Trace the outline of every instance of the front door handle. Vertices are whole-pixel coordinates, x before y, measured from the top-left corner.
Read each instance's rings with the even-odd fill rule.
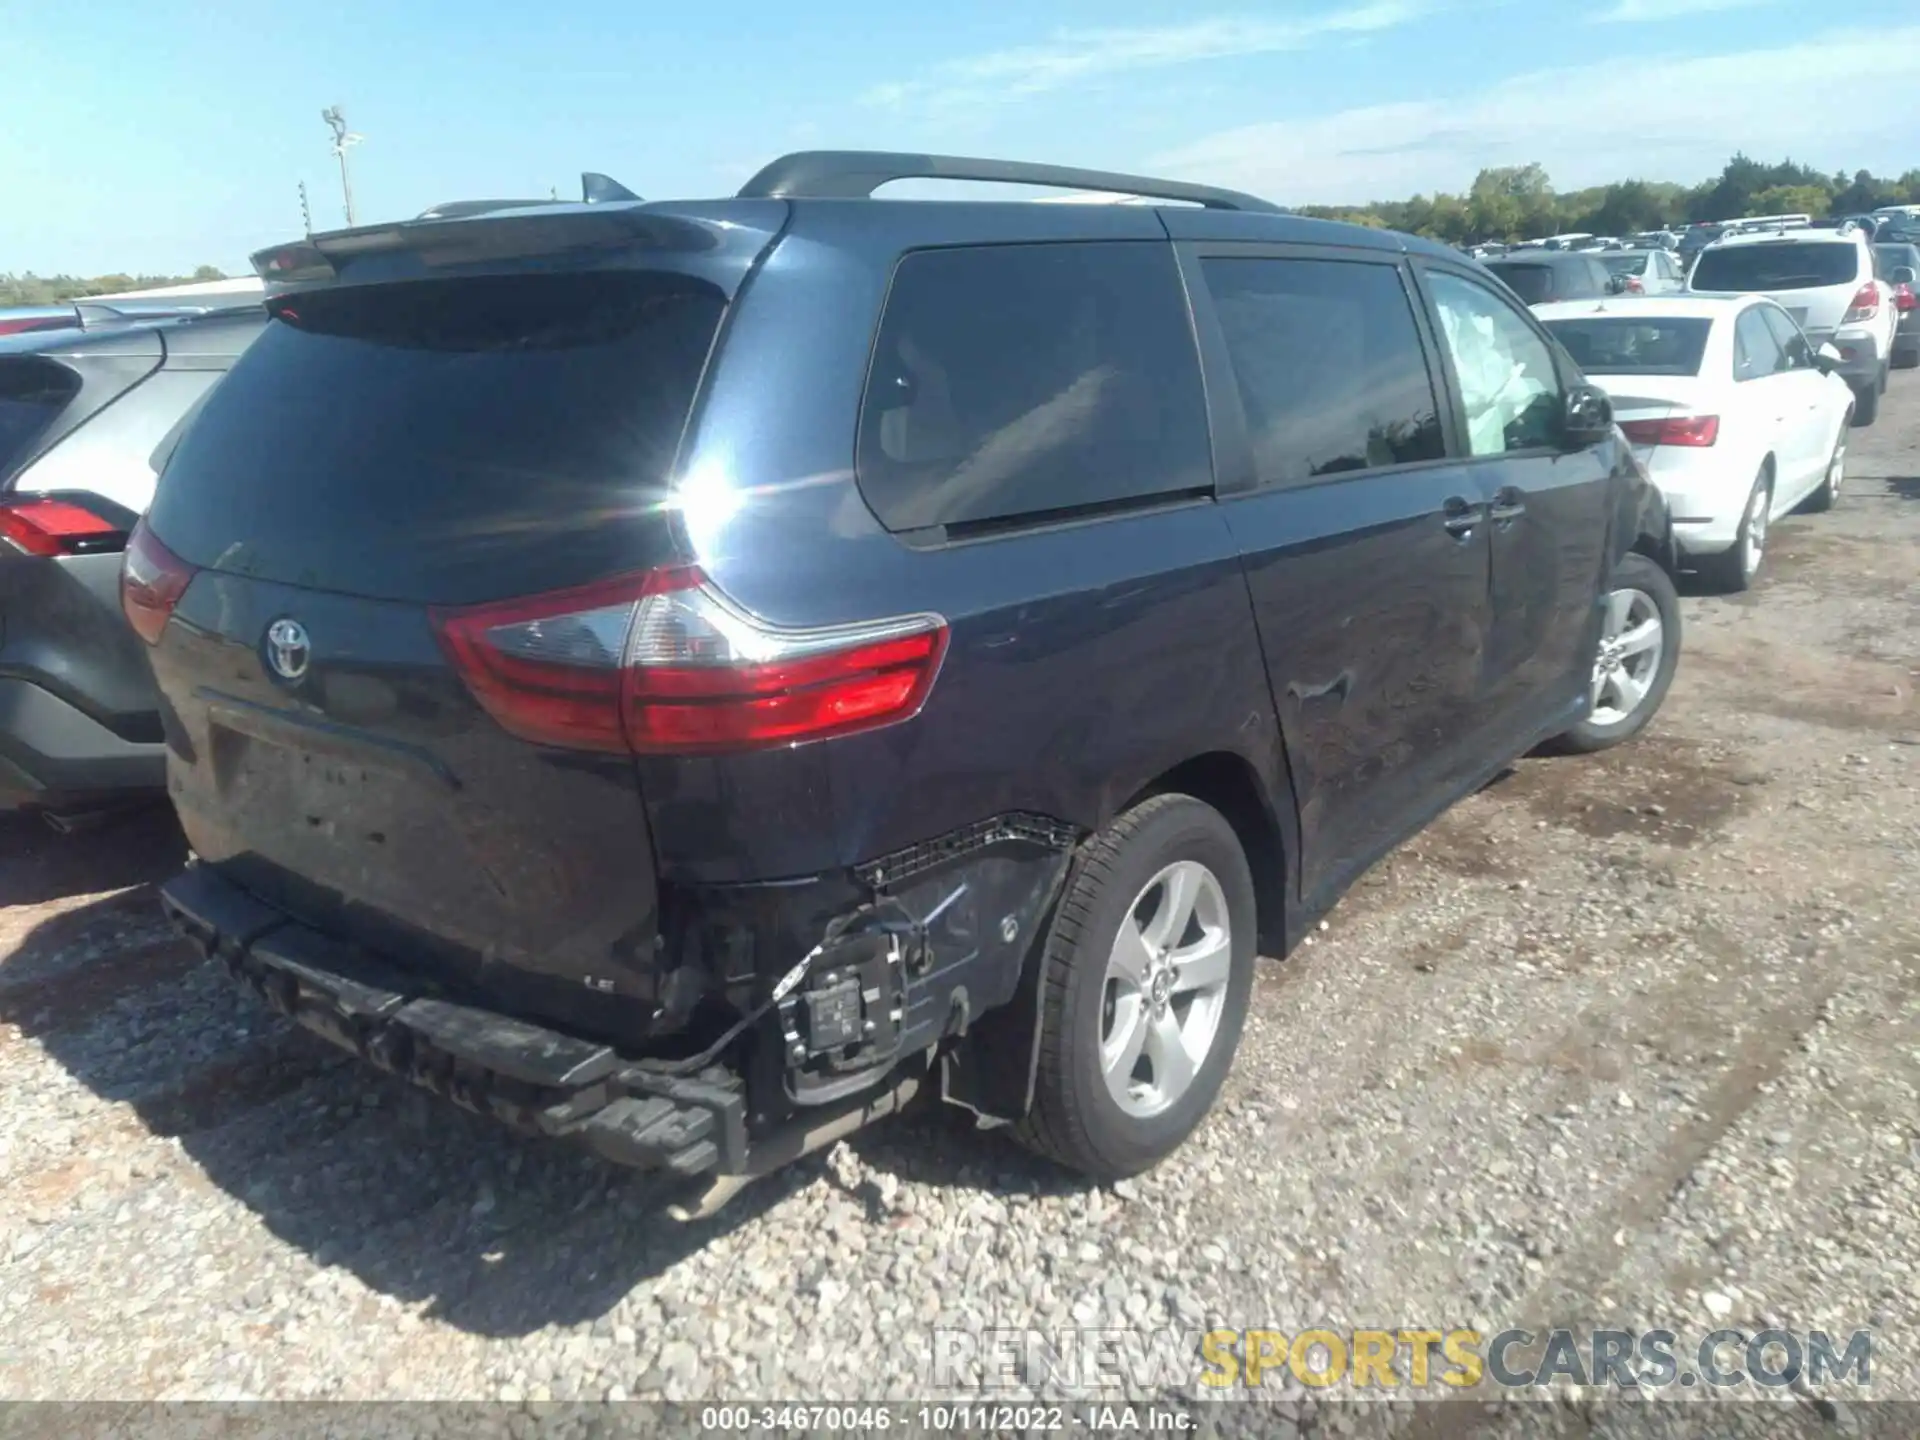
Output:
[[[1460,496],[1448,498],[1443,507],[1443,522],[1446,529],[1457,540],[1464,542],[1470,538],[1479,521],[1478,507]]]
[[[1500,528],[1505,528],[1515,520],[1525,515],[1526,509],[1522,494],[1516,487],[1505,487],[1497,491],[1489,508],[1489,516]]]

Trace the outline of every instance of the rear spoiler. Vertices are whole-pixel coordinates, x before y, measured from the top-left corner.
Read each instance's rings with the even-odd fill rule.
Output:
[[[640,204],[641,197],[602,173],[582,173],[582,199],[577,205],[555,200],[480,200],[447,202],[428,209],[412,220],[324,232],[257,252],[250,257],[255,272],[272,288],[337,280],[340,261],[368,253],[413,251],[426,265],[445,265],[610,243],[632,243],[663,224],[660,217],[631,217],[640,223],[607,223],[624,211],[588,215],[581,207]],[[463,222],[490,217],[492,224],[464,229]]]

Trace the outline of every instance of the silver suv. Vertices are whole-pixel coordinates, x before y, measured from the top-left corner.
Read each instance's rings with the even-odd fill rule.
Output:
[[[1856,391],[1855,425],[1871,425],[1887,383],[1897,325],[1892,287],[1878,277],[1870,244],[1859,232],[1801,231],[1726,237],[1702,251],[1688,280],[1689,292],[1712,295],[1764,293],[1785,308],[1815,348],[1831,342],[1842,356],[1838,370]]]

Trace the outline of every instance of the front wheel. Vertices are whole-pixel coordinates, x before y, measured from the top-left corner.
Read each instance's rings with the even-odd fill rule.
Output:
[[[1256,956],[1254,888],[1247,860],[1233,829],[1218,812],[1192,797],[1170,794],[1151,798],[1123,815],[1085,846],[1062,896],[1042,956],[1039,1062],[1032,1108],[1015,1133],[1028,1148],[1102,1181],[1138,1174],[1164,1159],[1190,1135],[1211,1107],[1235,1054],[1247,1008]]]
[[[1680,651],[1681,625],[1677,593],[1667,573],[1651,559],[1636,553],[1623,558],[1611,578],[1602,633],[1592,672],[1589,717],[1559,738],[1557,749],[1587,754],[1616,746],[1640,732],[1658,710],[1671,684]]]

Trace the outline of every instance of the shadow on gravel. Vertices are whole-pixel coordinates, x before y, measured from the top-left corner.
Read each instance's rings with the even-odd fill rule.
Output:
[[[177,872],[185,864],[186,846],[171,807],[158,803],[133,810],[77,834],[61,835],[35,816],[19,814],[0,816],[0,906],[32,905],[159,881]]]
[[[1886,481],[1889,492],[1899,498],[1910,500],[1920,500],[1920,477],[1909,476],[1905,477],[1889,477]]]
[[[851,1138],[859,1179],[849,1185],[825,1156],[815,1155],[748,1187],[712,1219],[681,1224],[665,1213],[668,1202],[692,1198],[683,1183],[614,1167],[560,1142],[528,1141],[377,1073],[271,1013],[165,928],[150,889],[78,906],[41,923],[14,952],[31,978],[0,985],[0,1027],[16,1026],[97,1096],[127,1105],[151,1134],[173,1138],[206,1179],[243,1204],[280,1243],[467,1332],[502,1337],[598,1322],[630,1293],[814,1185],[840,1190],[840,1201],[822,1206],[818,1195],[791,1221],[812,1233],[778,1253],[803,1256],[757,1287],[767,1303],[856,1275],[868,1247],[848,1235],[894,1223],[885,1176],[926,1186],[998,1195],[1072,1192],[1087,1183],[1027,1155],[1004,1137],[977,1132],[966,1114],[927,1103]],[[239,1260],[258,1247],[225,1219],[220,1249],[238,1269],[233,1292],[220,1299],[243,1322],[308,1281],[309,1267]],[[90,937],[82,960],[61,951],[79,936]]]

